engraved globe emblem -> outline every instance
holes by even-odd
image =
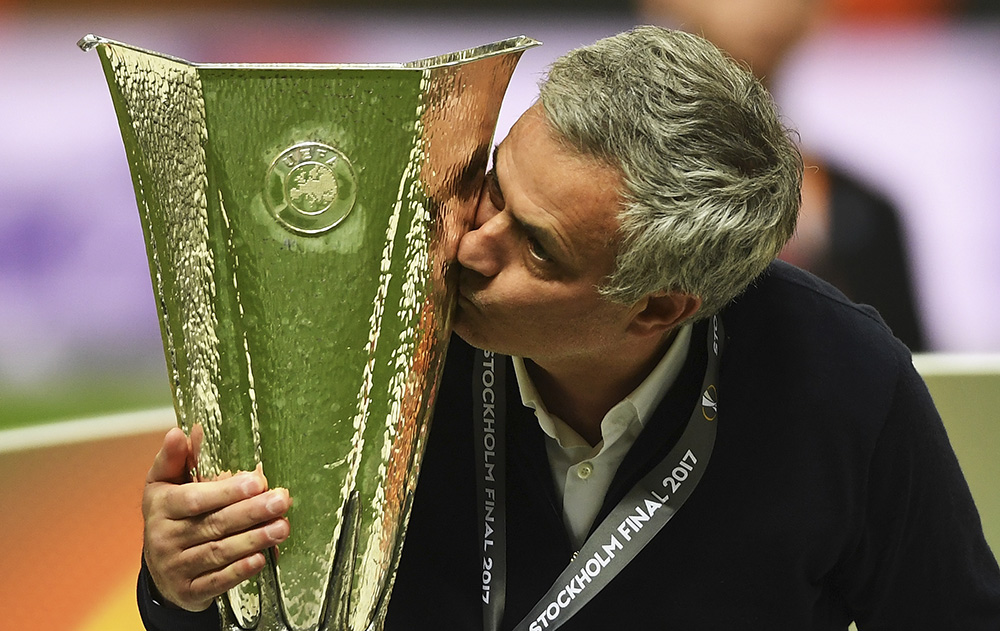
[[[336,178],[332,170],[327,165],[316,163],[307,163],[296,168],[291,176],[286,179],[288,186],[288,198],[291,205],[304,214],[316,214],[327,210],[337,198],[338,187]]]
[[[316,235],[328,231],[340,223],[351,211],[355,202],[357,185],[353,167],[347,157],[337,149],[321,143],[308,142],[295,145],[282,152],[272,163],[267,173],[264,197],[268,207],[274,217],[284,226],[295,233],[306,235]]]

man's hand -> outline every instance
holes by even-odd
[[[166,434],[163,444],[147,476],[143,497],[144,535],[144,557],[155,586],[163,597],[176,606],[192,611],[203,611],[218,596],[260,571],[265,565],[264,550],[288,539],[290,526],[284,516],[292,503],[286,489],[268,490],[267,482],[260,468],[215,481],[189,483],[189,463],[194,460],[191,442],[181,429],[175,428]]]

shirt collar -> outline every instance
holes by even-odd
[[[611,410],[602,422],[602,434],[606,440],[611,439],[608,435],[610,416],[623,405],[633,408],[640,425],[644,425],[675,381],[687,357],[691,336],[692,324],[685,324],[678,331],[666,352],[656,366],[637,388]],[[563,447],[589,445],[563,422],[549,413],[536,388],[521,357],[512,357],[513,364],[521,398],[523,405],[534,410],[541,427],[546,434],[560,442]],[[621,428],[614,432],[620,434]]]

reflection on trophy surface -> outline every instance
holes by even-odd
[[[456,289],[452,270],[460,237],[472,221],[502,97],[521,51],[538,43],[524,36],[406,65],[223,65],[195,64],[89,35],[80,47],[98,49],[116,109],[136,191],[178,421],[199,445],[195,476],[205,480],[261,465],[271,486],[288,488],[295,502],[288,515],[293,533],[257,579],[245,582],[220,600],[224,629],[379,629],[385,613],[447,342]]]

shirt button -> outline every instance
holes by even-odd
[[[585,462],[580,464],[577,468],[577,475],[580,479],[585,480],[589,478],[592,475],[594,468],[591,462]]]

